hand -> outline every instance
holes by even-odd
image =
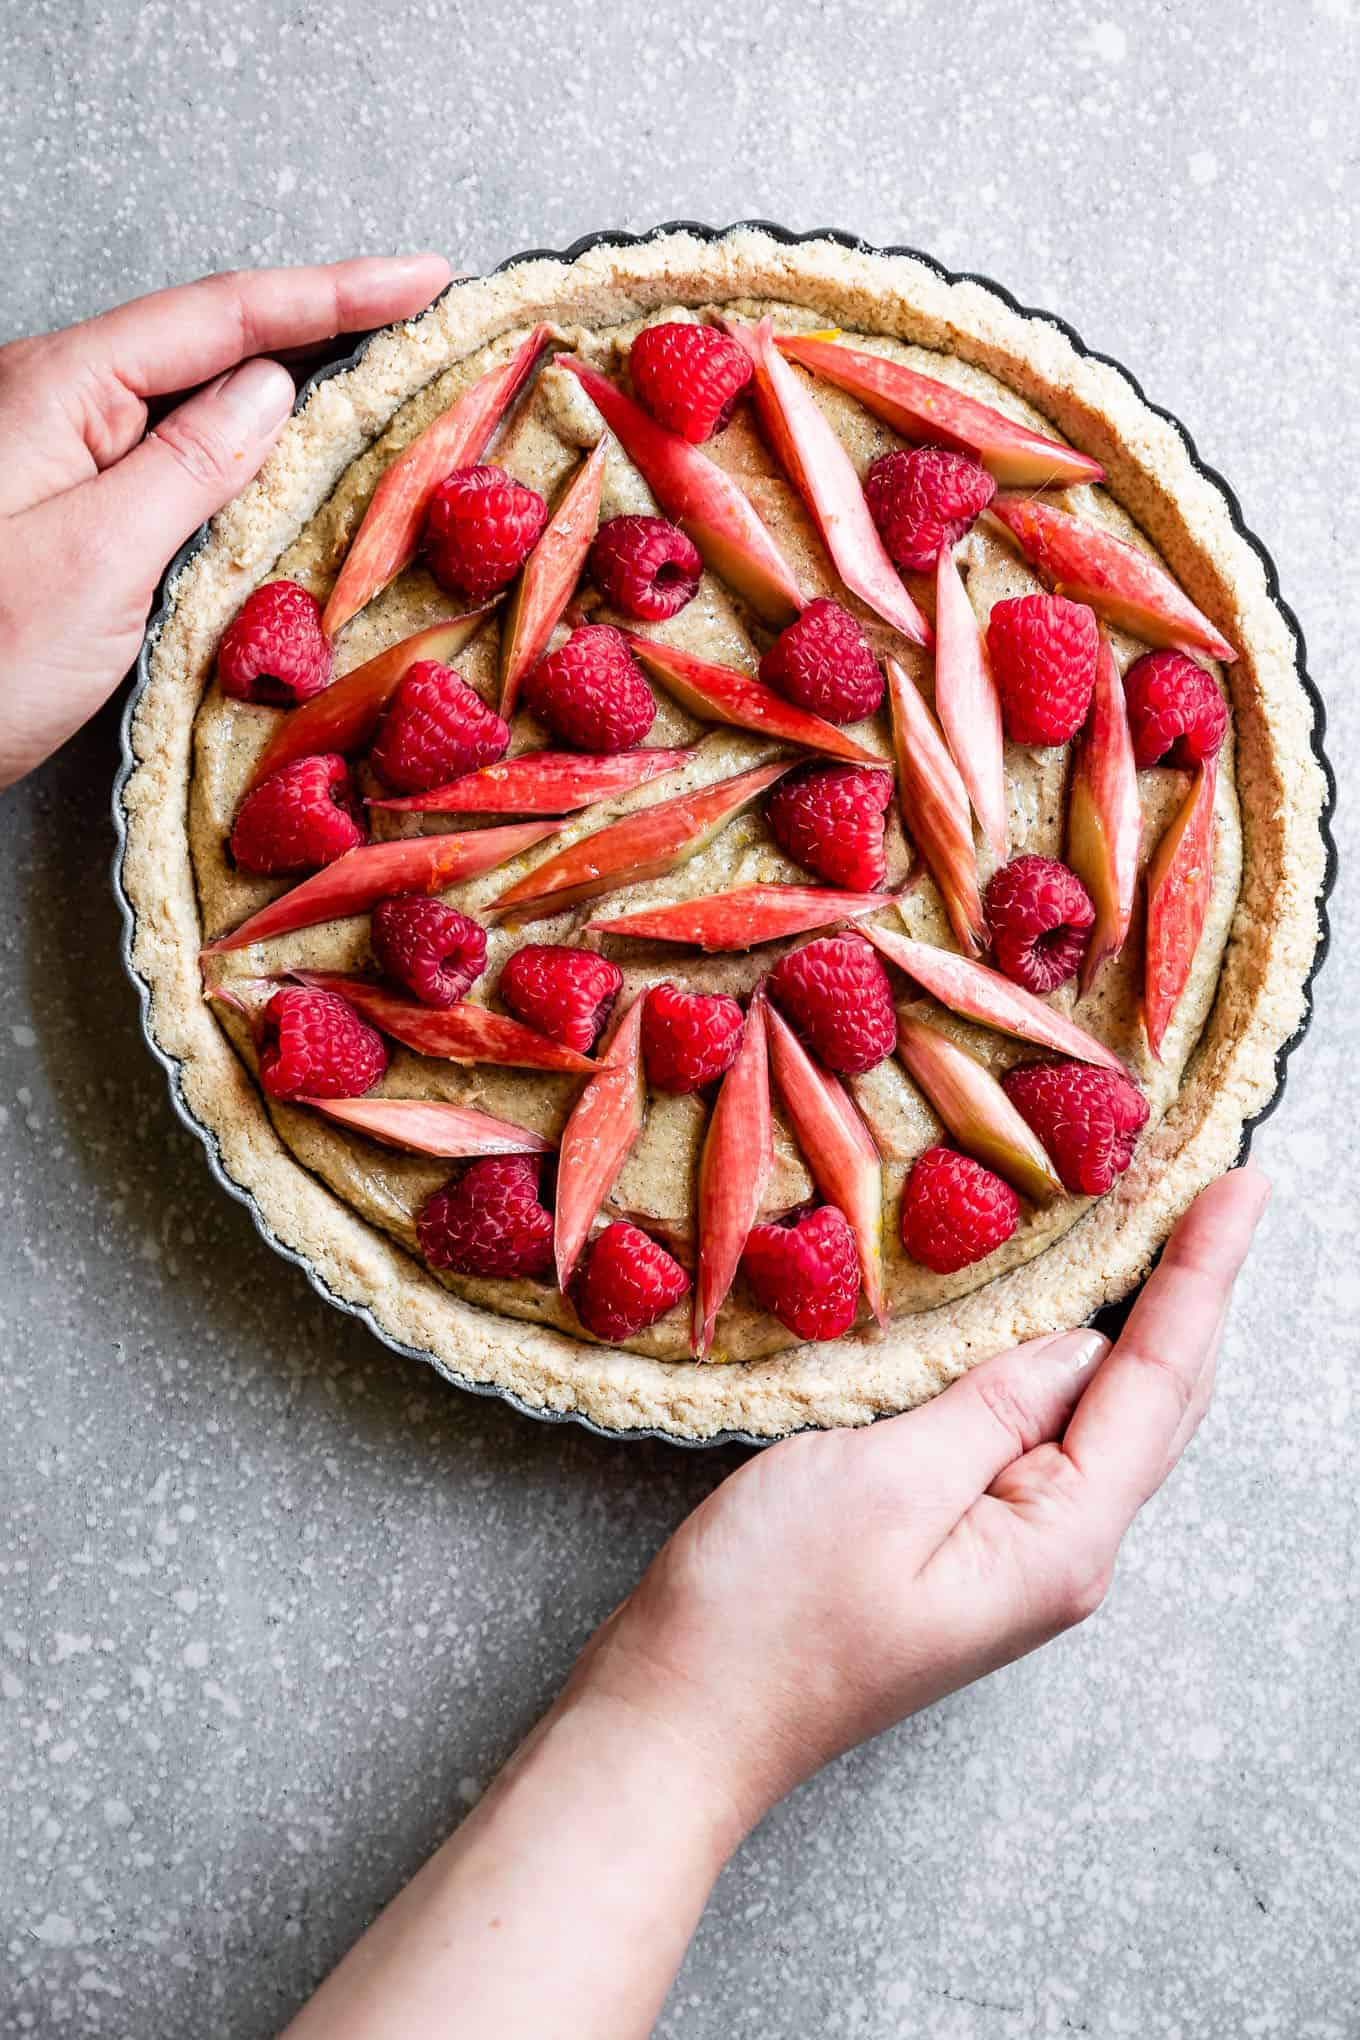
[[[278,436],[294,404],[294,380],[272,353],[294,357],[338,334],[413,315],[424,308],[450,278],[444,257],[361,258],[323,267],[228,273],[152,294],[72,328],[0,347],[0,595],[0,788],[40,763],[98,708],[136,659],[156,585],[168,561],[196,527],[246,487]],[[204,385],[147,431],[150,404],[196,385]]]

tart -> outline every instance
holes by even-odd
[[[312,388],[268,464],[172,580],[131,724],[123,879],[151,1034],[229,1177],[328,1292],[459,1380],[607,1427],[694,1438],[860,1422],[914,1405],[992,1351],[1081,1320],[1134,1287],[1192,1195],[1233,1161],[1302,1016],[1319,933],[1325,791],[1293,637],[1222,491],[1119,369],[1083,354],[1057,326],[910,257],[738,228],[714,240],[677,230],[457,283],[423,319],[376,336],[353,365]]]

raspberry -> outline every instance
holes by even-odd
[[[573,1301],[583,1325],[598,1339],[619,1342],[658,1321],[688,1292],[692,1284],[684,1268],[658,1243],[631,1223],[617,1222],[608,1226],[589,1246],[581,1272],[573,1286]]]
[[[913,1165],[903,1190],[900,1217],[902,1243],[911,1258],[936,1273],[951,1274],[986,1257],[1013,1235],[1020,1216],[1020,1202],[1014,1190],[997,1175],[972,1158],[940,1145],[925,1151]]]
[[[669,322],[649,326],[639,333],[630,351],[629,370],[637,397],[658,422],[698,445],[726,427],[736,403],[752,377],[752,365],[740,343],[711,327],[687,322]]]
[[[942,550],[951,549],[969,530],[995,494],[995,480],[977,461],[964,454],[928,447],[888,452],[873,461],[865,480],[865,492],[872,517],[889,554],[900,569],[918,572],[933,571]]]
[[[322,631],[320,606],[312,595],[292,580],[277,580],[253,590],[223,636],[217,655],[217,677],[222,690],[232,698],[284,707],[294,706],[322,690],[331,679],[332,647]]]
[[[553,1265],[553,1216],[540,1199],[540,1163],[527,1156],[494,1156],[475,1159],[428,1198],[417,1217],[417,1237],[421,1252],[431,1266],[473,1276],[507,1278],[541,1275]]]
[[[534,546],[548,517],[544,498],[497,466],[483,465],[455,470],[440,483],[430,500],[424,523],[424,550],[429,571],[444,590],[474,599],[483,599],[508,585]]]
[[[557,1042],[587,1055],[603,1030],[622,983],[622,974],[615,964],[594,952],[568,946],[529,944],[512,953],[500,974],[500,997],[514,1016]]]
[[[886,771],[842,765],[811,766],[777,783],[767,802],[766,816],[773,838],[786,855],[828,885],[866,892],[879,888],[885,880],[884,816],[892,794],[892,774]]]
[[[655,715],[655,701],[640,668],[619,631],[608,625],[585,625],[577,628],[560,648],[546,656],[525,676],[524,699],[531,712],[567,745],[597,753],[615,753],[639,744],[650,728]]]
[[[860,1277],[854,1234],[843,1214],[835,1206],[825,1205],[803,1215],[795,1225],[763,1224],[754,1227],[748,1237],[741,1265],[758,1303],[802,1340],[834,1339],[850,1326],[856,1314]]]
[[[1062,862],[1035,854],[1023,854],[992,874],[986,892],[986,912],[994,958],[1001,972],[1036,995],[1051,992],[1074,975],[1082,961],[1094,915],[1093,903],[1081,880]]]
[[[650,989],[642,1020],[642,1045],[648,1081],[659,1091],[677,1094],[692,1093],[721,1076],[734,1062],[741,1045],[745,1020],[738,1001],[726,994],[689,994],[666,982]]]
[[[1022,1064],[1001,1077],[1004,1090],[1048,1152],[1065,1187],[1072,1193],[1096,1196],[1105,1193],[1130,1164],[1138,1135],[1148,1118],[1147,1100],[1131,1080],[1117,1073],[1072,1062]]]
[[[375,960],[384,974],[430,1007],[447,1008],[461,1000],[485,968],[487,939],[484,929],[469,917],[433,899],[416,896],[401,896],[378,901],[371,914],[370,940]]]
[[[239,870],[270,876],[312,871],[328,864],[365,841],[345,760],[339,754],[322,754],[293,760],[276,771],[244,799],[229,841],[232,855]]]
[[[701,556],[692,541],[677,526],[660,517],[629,515],[613,517],[602,524],[590,549],[589,570],[610,606],[627,617],[659,623],[673,617],[695,597],[703,569]]]
[[[987,640],[993,671],[1001,698],[1006,734],[1017,743],[1048,746],[1068,742],[1084,724],[1090,705],[1098,647],[1098,629],[1092,609],[1061,596],[1039,594],[998,601],[991,610],[987,628]]]
[[[370,762],[388,786],[400,793],[424,792],[500,759],[509,745],[509,727],[453,669],[431,659],[414,663],[402,679],[384,715],[370,755]]]
[[[870,715],[882,704],[883,679],[866,635],[848,611],[829,597],[815,599],[764,654],[759,664],[759,677],[797,705],[840,725]]]
[[[1227,728],[1227,705],[1209,673],[1189,656],[1172,650],[1147,652],[1132,664],[1124,681],[1136,765],[1142,769],[1161,763],[1191,769],[1216,756]]]
[[[767,984],[777,1003],[803,1040],[829,1069],[845,1074],[861,1073],[877,1065],[893,1050],[897,1037],[897,1021],[889,981],[877,954],[862,937],[846,934],[820,938],[784,955],[771,973]]]
[[[257,1037],[260,1081],[265,1092],[278,1099],[358,1097],[369,1090],[387,1069],[387,1053],[381,1036],[335,993],[307,987],[285,987],[274,994],[264,1009]]]

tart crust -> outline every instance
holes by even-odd
[[[859,1423],[919,1404],[976,1361],[1014,1342],[1075,1323],[1134,1287],[1191,1197],[1236,1158],[1244,1126],[1272,1096],[1278,1055],[1303,1019],[1325,870],[1324,776],[1311,747],[1312,706],[1297,673],[1297,645],[1221,489],[1196,467],[1177,428],[1150,408],[1119,368],[1081,353],[1062,329],[971,281],[949,282],[919,260],[817,240],[787,245],[754,228],[711,241],[677,230],[625,247],[596,244],[572,261],[540,257],[456,286],[420,321],[378,335],[357,365],[316,387],[255,482],[214,521],[208,541],[176,578],[131,723],[122,882],[132,915],[129,961],[148,989],[147,1029],[174,1062],[185,1107],[215,1139],[224,1172],[253,1200],[272,1238],[299,1257],[331,1295],[367,1312],[382,1335],[426,1355],[451,1378],[619,1431],[653,1429],[696,1441],[733,1429],[768,1438],[805,1426]],[[1225,672],[1232,700],[1244,848],[1242,882],[1212,1010],[1177,1097],[1115,1187],[1040,1255],[974,1291],[892,1325],[746,1362],[698,1367],[604,1347],[464,1302],[302,1166],[276,1132],[253,1081],[203,1001],[197,955],[203,937],[186,825],[196,711],[223,626],[404,402],[445,369],[504,333],[537,321],[615,325],[664,307],[733,299],[773,299],[812,310],[827,322],[944,351],[996,375],[1105,466],[1108,491],[1150,537],[1180,582],[1242,654]]]

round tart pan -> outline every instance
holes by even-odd
[[[855,253],[910,258],[946,284],[968,284],[994,296],[1010,313],[1046,324],[1065,337],[1079,356],[1113,367],[1147,408],[1174,429],[1194,471],[1220,495],[1236,533],[1257,556],[1264,571],[1267,594],[1295,645],[1297,680],[1312,708],[1310,744],[1325,783],[1319,826],[1326,859],[1317,902],[1319,935],[1305,985],[1301,1021],[1276,1054],[1274,1087],[1265,1104],[1244,1127],[1239,1158],[1247,1152],[1254,1127],[1276,1107],[1283,1092],[1288,1058],[1306,1031],[1312,1016],[1311,984],[1328,948],[1327,900],[1335,880],[1336,854],[1329,826],[1335,799],[1335,780],[1323,748],[1325,713],[1318,691],[1306,672],[1304,642],[1296,617],[1280,596],[1276,568],[1265,547],[1244,523],[1236,496],[1227,482],[1201,459],[1181,421],[1146,399],[1135,377],[1112,357],[1089,350],[1070,326],[1053,315],[1023,306],[999,284],[970,272],[952,272],[917,249],[896,245],[880,248],[832,228],[797,234],[767,221],[745,220],[721,229],[690,221],[667,222],[640,236],[613,229],[584,236],[564,250],[534,249],[507,258],[491,275],[534,260],[570,263],[600,247],[632,248],[678,232],[711,243],[740,231],[756,231],[785,246],[827,241]],[[195,1116],[184,1097],[179,1060],[160,1046],[151,1025],[151,987],[133,961],[137,914],[124,881],[130,825],[124,794],[137,764],[132,734],[139,703],[151,680],[151,655],[169,611],[169,593],[181,571],[208,540],[210,526],[204,525],[166,568],[122,720],[122,764],[114,787],[113,814],[117,843],[112,872],[114,893],[124,920],[123,960],[140,1000],[143,1029],[151,1052],[166,1068],[173,1107],[182,1122],[202,1140],[212,1173],[223,1189],[247,1207],[260,1234],[278,1254],[300,1267],[325,1301],[360,1319],[391,1350],[430,1365],[447,1381],[472,1393],[495,1396],[541,1422],[573,1421],[599,1436],[619,1439],[655,1438],[686,1446],[765,1445],[774,1437],[730,1428],[700,1438],[652,1425],[611,1429],[578,1410],[536,1406],[507,1386],[467,1377],[434,1352],[402,1342],[385,1329],[367,1306],[338,1294],[314,1264],[278,1236],[254,1195],[227,1172],[216,1132]],[[359,363],[375,336],[369,333],[352,352],[323,366],[298,393],[299,411],[319,384]],[[1107,1306],[1093,1321],[1114,1331],[1130,1307],[1137,1288],[1121,1301]],[[477,279],[460,279],[448,288],[458,290]]]

